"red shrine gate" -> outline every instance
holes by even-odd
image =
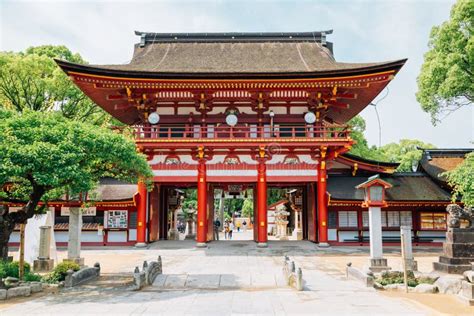
[[[332,43],[326,41],[327,31],[303,33],[246,33],[176,34],[139,33],[142,41],[135,46],[134,56],[130,64],[94,66],[74,64],[62,61],[56,61],[85,94],[119,120],[134,127],[137,148],[147,156],[154,173],[154,189],[148,194],[143,183],[138,183],[137,212],[137,243],[141,244],[158,239],[164,210],[160,190],[167,185],[196,186],[198,193],[197,228],[197,241],[200,246],[212,239],[211,187],[223,183],[245,183],[253,186],[256,192],[255,229],[256,241],[263,246],[267,241],[267,189],[269,185],[285,183],[307,186],[307,239],[326,245],[328,241],[328,219],[327,170],[340,155],[350,150],[354,142],[345,123],[365,108],[384,88],[404,64],[405,60],[383,63],[361,64],[340,63],[335,61],[332,52]]]

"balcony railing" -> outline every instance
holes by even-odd
[[[226,125],[214,126],[175,126],[135,126],[135,138],[138,140],[146,140],[150,139],[157,140],[176,140],[185,139],[188,141],[191,139],[199,140],[208,139],[230,140],[241,139],[255,140],[286,139],[330,139],[334,140],[339,139],[348,139],[350,135],[350,131],[347,126],[337,125],[332,125],[320,127],[299,125],[289,126],[291,125],[277,125],[273,127],[267,126],[230,126]]]

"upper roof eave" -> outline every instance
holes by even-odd
[[[85,65],[73,63],[59,59],[55,59],[55,62],[68,74],[72,72],[101,76],[132,79],[250,79],[283,79],[330,78],[363,75],[389,71],[395,71],[396,74],[408,59],[402,59],[359,68],[339,69],[311,72],[256,72],[258,73],[242,72],[237,73],[211,72],[188,73],[180,72],[156,72],[128,70],[110,69],[98,66]]]

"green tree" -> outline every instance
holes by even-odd
[[[283,199],[286,199],[285,191],[284,189],[276,188],[271,188],[267,189],[267,205],[270,205],[279,201]]]
[[[424,55],[424,60],[418,80],[418,91],[416,97],[423,110],[430,114],[434,125],[440,120],[439,116],[448,114],[464,106],[471,106],[474,98],[474,0],[460,0],[452,7],[450,19],[439,26],[433,27],[430,35],[429,46],[430,50]]]
[[[369,159],[380,161],[385,161],[388,159],[383,154],[383,153],[378,150],[376,146],[369,147],[368,143],[365,137],[366,123],[364,119],[360,116],[356,116],[347,123],[351,129],[351,136],[356,142],[350,151],[351,154],[364,158]]]
[[[474,207],[474,153],[469,153],[471,154],[466,155],[466,159],[455,169],[449,172],[445,173],[448,179],[448,183],[452,186],[453,190],[453,201],[456,201],[459,197],[466,206]]]
[[[54,62],[53,58],[58,58],[77,63],[86,63],[79,54],[74,54],[64,46],[44,45],[46,46],[30,47],[24,52],[17,53],[7,52],[0,52],[0,106],[20,112],[25,110],[44,111],[57,111],[67,118],[104,125],[111,120],[111,116],[91,101],[67,76]]]
[[[182,206],[183,210],[197,210],[197,189],[185,189],[185,193],[183,202]]]
[[[436,147],[434,145],[417,140],[401,139],[399,143],[392,143],[382,146],[379,150],[383,155],[389,162],[396,162],[400,163],[399,168],[398,166],[397,171],[403,172],[407,172],[412,171],[412,167],[416,165],[420,160],[422,155],[422,151],[417,148],[423,148],[428,149]]]
[[[11,233],[16,223],[24,223],[35,214],[43,210],[38,205],[66,192],[73,195],[92,190],[102,177],[112,177],[126,181],[137,182],[139,178],[146,180],[153,176],[144,156],[136,152],[135,143],[108,129],[98,128],[90,124],[70,121],[58,113],[24,110],[21,115],[0,109],[0,189],[0,198],[5,201],[16,202],[24,202],[25,206],[17,212],[10,212],[4,209],[0,212],[0,256],[5,259],[8,253],[7,245]]]
[[[242,216],[245,217],[253,218],[254,214],[254,204],[253,199],[250,199],[248,198],[244,200],[242,208]]]

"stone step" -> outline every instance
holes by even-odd
[[[287,287],[284,281],[283,275],[253,273],[249,274],[166,274],[158,275],[152,286],[146,289],[147,291],[160,290],[174,290],[197,289],[213,290],[220,289],[268,289],[283,288]]]

